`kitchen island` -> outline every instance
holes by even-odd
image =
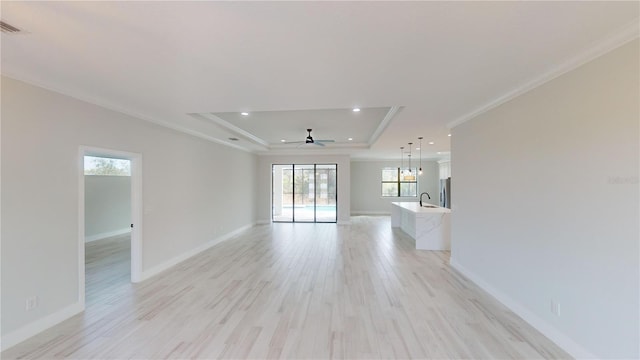
[[[418,202],[392,202],[391,221],[391,226],[400,228],[416,241],[416,249],[425,250],[450,250],[450,209],[427,204],[422,208]]]

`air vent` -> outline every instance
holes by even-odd
[[[13,34],[22,32],[23,31],[3,21],[0,21],[0,29],[2,33],[4,33]]]

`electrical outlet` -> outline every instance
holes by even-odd
[[[38,297],[36,296],[32,296],[27,298],[26,297],[25,306],[26,311],[30,311],[38,307]]]

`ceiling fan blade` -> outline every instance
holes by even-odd
[[[333,143],[336,141],[334,140],[315,140],[315,142],[320,142],[329,143]]]
[[[295,147],[298,148],[310,148],[315,146],[319,146],[324,147],[325,145],[316,141],[312,143],[302,142]]]

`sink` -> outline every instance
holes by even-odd
[[[423,205],[423,207],[428,208],[437,208],[437,206],[433,205]]]

